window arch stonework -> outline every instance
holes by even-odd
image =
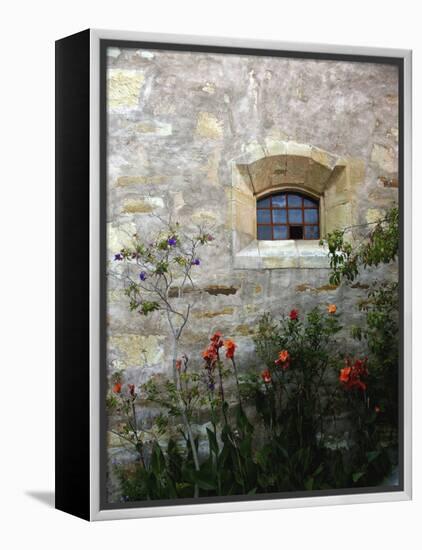
[[[352,224],[354,219],[353,204],[353,196],[364,175],[363,162],[350,159],[346,160],[309,145],[290,142],[272,142],[264,147],[260,145],[249,147],[247,153],[232,161],[232,191],[231,209],[234,267],[249,269],[297,268],[328,268],[327,252],[319,244],[318,239],[300,239],[262,240],[258,239],[257,201],[269,195],[288,193],[295,193],[318,202],[319,237],[323,238],[329,232]]]

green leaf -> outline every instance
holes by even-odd
[[[369,463],[373,462],[380,454],[380,451],[369,451],[371,452],[367,452],[366,455]]]
[[[313,489],[314,479],[313,477],[309,477],[305,482],[305,489],[307,490],[311,490]]]
[[[352,478],[354,483],[356,483],[361,477],[365,475],[365,473],[363,472],[356,472],[352,474]]]
[[[210,451],[214,453],[217,457],[219,453],[218,441],[217,443],[217,441],[215,433],[208,428],[206,429],[207,433],[210,447]]]
[[[216,489],[216,485],[215,481],[211,475],[206,472],[201,471],[199,472],[194,472],[193,474],[193,478],[197,484],[199,488],[203,489],[204,490],[214,490]]]

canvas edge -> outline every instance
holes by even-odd
[[[412,373],[411,369],[412,351],[412,296],[411,229],[412,141],[412,50],[305,43],[298,43],[230,38],[90,29],[90,238],[90,391],[90,521],[232,512],[362,503],[377,503],[412,499]],[[308,497],[239,502],[202,504],[107,510],[100,510],[100,321],[99,317],[100,295],[100,214],[98,207],[100,194],[100,108],[99,104],[100,82],[100,43],[102,39],[112,40],[172,43],[296,51],[304,52],[393,57],[404,59],[404,80],[403,84],[404,102],[404,180],[406,184],[404,191],[404,282],[404,432],[403,436],[404,456],[404,491],[316,497]]]

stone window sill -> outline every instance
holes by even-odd
[[[234,269],[293,269],[297,268],[318,269],[329,269],[329,264],[328,251],[326,247],[319,244],[319,240],[295,240],[271,241],[255,240],[234,255]]]

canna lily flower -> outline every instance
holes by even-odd
[[[211,344],[211,345],[202,352],[202,356],[205,360],[207,362],[208,366],[213,366],[217,360],[217,350],[216,350],[214,345]]]
[[[340,372],[339,379],[341,383],[347,384],[349,380],[351,371],[351,367],[346,367],[340,370]]]
[[[290,364],[290,355],[288,351],[287,350],[283,350],[279,352],[279,356],[277,360],[275,360],[275,365],[280,366],[283,370],[287,370],[289,368]]]
[[[271,380],[272,380],[270,371],[267,369],[261,373],[261,376],[265,384],[267,384],[271,382]]]
[[[290,357],[289,352],[287,350],[283,350],[279,352],[279,360],[282,362],[286,362]]]
[[[298,320],[299,311],[296,309],[292,309],[289,314],[290,320],[294,321]]]
[[[335,314],[337,310],[337,308],[335,304],[330,304],[327,306],[327,310],[329,314]]]
[[[367,384],[361,379],[368,376],[367,361],[367,357],[363,360],[358,359],[352,364],[349,358],[345,362],[345,367],[340,370],[339,379],[340,383],[348,390],[357,389],[364,391],[367,387]]]
[[[226,349],[226,357],[229,359],[233,359],[236,347],[237,347],[234,341],[230,339],[227,339],[224,343],[224,345]]]
[[[117,382],[116,382],[113,387],[112,390],[114,393],[120,394],[121,392],[122,387],[121,383]]]
[[[224,345],[221,332],[217,331],[210,339],[210,340],[215,347],[220,348]]]

